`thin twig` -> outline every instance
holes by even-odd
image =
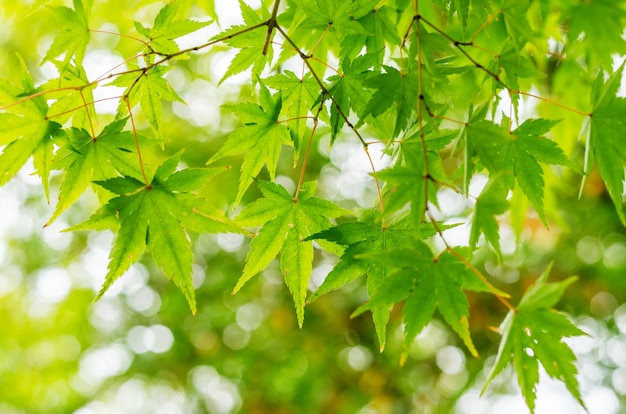
[[[267,32],[262,53],[263,53],[264,57],[267,53],[270,42],[271,35],[273,31],[277,25],[277,20],[276,20],[279,8],[280,0],[275,0],[274,5],[271,16],[267,22]]]

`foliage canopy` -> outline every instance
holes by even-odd
[[[498,266],[507,266],[509,252],[503,250],[503,228],[511,228],[519,244],[533,227],[565,228],[557,195],[582,197],[594,180],[602,183],[622,224],[626,224],[623,206],[626,121],[626,99],[619,95],[624,66],[613,57],[625,53],[623,4],[609,1],[417,0],[272,0],[255,7],[239,0],[242,23],[222,29],[211,1],[201,10],[182,0],[160,5],[153,20],[119,22],[120,32],[102,29],[92,0],[73,0],[72,5],[51,7],[59,27],[40,62],[56,69],[57,77],[35,81],[28,64],[19,54],[11,59],[12,78],[0,80],[0,185],[8,183],[31,158],[46,197],[57,193],[48,226],[95,192],[100,207],[67,231],[113,231],[107,274],[98,297],[148,252],[159,269],[181,290],[193,314],[198,310],[192,278],[196,233],[237,233],[252,237],[241,275],[231,287],[236,294],[278,257],[284,282],[292,296],[299,327],[305,322],[305,308],[317,306],[315,300],[356,281],[366,285],[368,298],[352,310],[353,317],[370,311],[381,351],[386,347],[389,323],[400,323],[393,310],[400,308],[404,339],[397,359],[404,361],[415,339],[433,319],[440,317],[458,336],[472,356],[482,356],[489,348],[474,345],[471,313],[476,301],[500,303],[505,314],[498,330],[501,336],[496,359],[483,389],[511,363],[527,405],[534,413],[539,366],[564,385],[583,407],[574,354],[564,339],[587,334],[555,307],[575,277],[549,282],[550,264],[530,287],[514,291],[493,277],[485,265],[485,257],[494,257]],[[173,104],[187,104],[175,87],[176,71],[216,53],[229,53],[229,65],[212,82],[225,88],[243,83],[238,101],[221,105],[221,115],[235,126],[223,136],[210,137],[207,147],[178,138],[176,128],[170,127]],[[363,177],[371,196],[366,205],[338,199],[319,186],[327,162],[315,151],[321,142],[330,147],[340,142],[358,142],[370,169]],[[96,77],[85,69],[95,37],[117,38],[120,62]],[[312,271],[322,256],[335,257],[334,266],[317,289],[310,293]],[[218,174],[237,172],[238,184],[221,196]],[[461,205],[462,214],[447,214],[450,192]],[[115,101],[115,113],[98,110],[100,103]],[[449,236],[461,228],[464,240]]]

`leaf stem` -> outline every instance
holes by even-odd
[[[489,16],[477,30],[472,37],[468,43],[473,44],[473,43],[480,32],[482,32],[487,25],[490,24],[493,19],[504,10],[501,6],[499,9]]]
[[[348,118],[339,104],[327,88],[313,68],[309,61],[312,56],[304,54],[287,33],[283,30],[281,26],[277,24],[276,28],[290,45],[294,48],[305,64],[314,78],[321,90],[322,98],[328,96],[338,113],[350,129],[351,129],[361,142],[372,167],[373,169],[375,167],[367,149],[368,144],[360,133]],[[378,192],[379,203],[381,208],[381,213],[384,211],[382,197],[378,178],[374,177],[374,178]]]
[[[118,36],[120,37],[129,39],[134,40],[141,43],[148,48],[150,48],[150,45],[145,41],[139,38],[132,36],[119,33],[110,31],[94,29],[88,29],[89,32],[107,34]]]
[[[332,23],[329,23],[322,33],[313,47],[311,51],[311,55],[314,54],[323,39],[332,26]]]
[[[517,94],[531,97],[553,105],[574,113],[587,117],[591,116],[592,113],[583,111],[567,106],[556,101],[533,94],[532,93],[515,90],[511,90],[510,93],[513,94]]]
[[[319,115],[323,108],[324,104],[324,100],[322,98],[320,101],[320,105],[314,118],[314,122],[309,138],[301,170],[297,187],[294,197],[294,202],[298,202],[299,196],[304,179],[305,169],[306,171],[307,162],[310,152],[310,150],[314,135],[318,125]]]
[[[67,91],[71,91],[80,90],[86,86],[68,86],[66,87],[61,87],[49,90],[39,91],[11,103],[4,106],[0,107],[0,111],[2,111],[18,105],[44,95],[56,92]]]
[[[84,104],[74,108],[52,115],[48,115],[45,119],[50,120],[64,115],[81,109],[99,102],[116,99],[120,99],[123,97],[121,96],[113,96],[115,97],[111,97],[103,98],[89,102],[85,102]]]
[[[131,108],[128,96],[123,96],[122,98],[126,104],[131,122],[133,134],[134,136],[137,152],[140,169],[147,189],[151,188],[151,185],[147,177],[144,166],[140,147],[139,142],[137,130],[132,112],[132,108]]]
[[[457,258],[481,280],[489,289],[492,294],[506,307],[517,314],[517,308],[510,303],[505,297],[501,295],[498,291],[475,266],[453,248],[449,245],[436,221],[434,217],[429,212],[428,217],[440,238],[443,242],[445,246],[445,250]]]
[[[83,101],[86,114],[89,124],[92,137],[95,141],[96,137],[94,127],[88,105],[86,100],[82,88],[79,92],[82,100]]]
[[[107,79],[108,75],[114,70],[120,67],[133,60],[137,59],[142,56],[144,55],[142,54],[138,54],[126,59],[122,62],[105,72],[94,80],[92,83],[96,83],[104,79]]]
[[[450,253],[456,257],[462,262],[488,287],[493,295],[506,307],[510,310],[516,313],[518,312],[517,308],[509,302],[506,298],[502,296],[492,284],[487,280],[483,274],[464,257],[454,249],[446,244],[446,248]]]

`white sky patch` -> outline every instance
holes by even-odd
[[[147,352],[160,353],[167,352],[172,346],[174,342],[174,336],[170,329],[163,325],[158,324],[150,326],[134,326],[128,333],[127,338],[128,344],[135,354],[142,354]]]
[[[57,303],[65,299],[72,287],[72,281],[66,269],[52,267],[54,268],[45,268],[39,271],[35,279],[34,289],[30,291],[32,292],[34,301],[44,301],[52,303]]]
[[[241,404],[241,399],[239,392],[235,383],[224,377],[220,376],[218,372],[211,366],[200,365],[194,368],[190,373],[191,381],[194,387],[200,395],[204,397],[204,402],[207,410],[212,413],[221,414],[235,413]]]
[[[133,357],[132,353],[124,346],[120,344],[115,344],[108,346],[89,350],[84,353],[81,359],[78,375],[81,379],[89,384],[98,384],[108,378],[122,374],[128,370],[132,361]]]

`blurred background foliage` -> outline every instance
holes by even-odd
[[[402,337],[399,310],[393,312],[387,350],[381,355],[369,315],[349,319],[350,313],[367,297],[363,284],[356,282],[309,305],[303,329],[297,329],[292,301],[275,264],[234,296],[230,293],[241,272],[249,241],[238,235],[195,235],[195,285],[199,312],[192,316],[182,295],[148,259],[135,266],[98,302],[92,302],[104,278],[111,234],[61,233],[62,229],[83,220],[98,206],[95,195],[84,197],[50,228],[41,228],[53,211],[28,167],[0,191],[0,413],[8,413],[317,413],[506,413],[527,412],[512,374],[508,370],[480,400],[478,395],[500,337],[489,328],[499,325],[506,310],[488,295],[470,295],[472,334],[482,359],[473,359],[445,325],[434,321],[418,336],[404,366],[399,365]],[[503,262],[485,248],[474,260],[503,288],[517,299],[552,260],[554,280],[577,274],[580,279],[567,293],[559,308],[570,313],[590,336],[570,341],[578,356],[582,393],[591,413],[614,413],[626,411],[626,234],[600,181],[592,176],[580,200],[576,198],[581,176],[567,173],[564,177],[547,176],[553,193],[546,195],[553,226],[547,231],[536,218],[528,217],[517,242],[512,227],[503,222]],[[221,104],[251,97],[245,73],[217,87],[233,53],[220,44],[206,52],[178,62],[167,78],[188,104],[165,105],[165,136],[169,137],[168,154],[185,147],[184,163],[202,167],[237,121],[219,109]],[[19,52],[39,81],[56,75],[52,65],[38,66],[57,29],[50,6],[62,5],[61,1],[0,0],[0,59],[3,77],[10,78],[19,71],[15,54]],[[375,197],[366,160],[354,138],[342,136],[330,150],[328,134],[321,134],[310,159],[311,178],[319,173],[320,191],[347,207],[370,206]],[[94,1],[91,26],[105,31],[134,34],[133,20],[150,23],[162,5],[159,0]],[[137,43],[111,35],[93,32],[85,63],[92,79],[137,53]],[[574,64],[547,61],[555,67],[546,81],[553,93],[573,106],[583,105],[589,82],[580,77],[580,90],[567,84],[579,74]],[[544,378],[540,384],[538,412],[573,413],[580,409],[561,386]],[[223,28],[240,21],[235,2],[183,1],[190,16],[203,20],[219,15]],[[227,211],[237,189],[237,159],[232,169],[203,189],[205,196]],[[440,218],[452,222],[466,221],[470,212],[467,200],[452,191],[440,193]],[[572,123],[562,122],[560,143],[578,161],[583,158]],[[337,259],[319,251],[310,288],[315,289]],[[285,157],[277,181],[293,188],[295,177],[289,157]],[[569,113],[538,105],[547,116],[573,118]],[[114,110],[105,102],[97,107],[102,120],[113,117]],[[220,30],[215,24],[199,34],[205,39]],[[459,243],[467,239],[467,227],[459,229]],[[459,93],[471,98],[471,90],[459,88]],[[445,165],[458,165],[452,153]],[[152,157],[164,158],[157,148]]]

